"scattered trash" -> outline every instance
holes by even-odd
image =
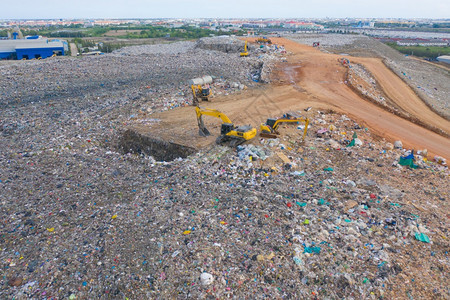
[[[200,280],[202,285],[205,286],[212,284],[214,280],[214,278],[212,274],[208,273],[205,272],[200,275]]]
[[[403,147],[403,145],[401,141],[399,140],[398,140],[394,142],[394,148],[398,149],[402,149]]]
[[[246,298],[341,299],[346,297],[396,299],[389,291],[404,291],[404,281],[417,299],[430,297],[429,286],[446,287],[446,248],[448,239],[446,226],[448,171],[442,159],[424,162],[419,169],[392,167],[390,162],[399,160],[399,150],[385,152],[383,143],[346,116],[309,110],[315,121],[311,124],[312,136],[320,128],[326,128],[325,137],[311,138],[300,146],[295,139],[299,132],[272,140],[255,140],[232,149],[215,145],[184,158],[164,163],[144,155],[119,153],[115,145],[118,133],[125,124],[159,124],[151,114],[189,104],[189,94],[183,88],[186,79],[223,70],[214,83],[216,92],[226,94],[240,89],[240,84],[251,85],[251,61],[235,61],[230,54],[174,43],[176,48],[164,54],[168,46],[131,48],[108,55],[78,59],[57,58],[53,61],[33,61],[26,65],[22,62],[2,66],[0,125],[0,200],[2,227],[0,238],[3,279],[0,298],[8,299],[65,297],[71,299],[104,298],[143,299],[156,298]],[[344,147],[351,142],[351,132],[357,132],[361,143],[360,147]],[[428,258],[417,267],[409,253]],[[432,297],[440,299],[445,292],[439,290]],[[179,65],[193,66],[190,72]]]
[[[417,232],[415,234],[415,238],[420,241],[422,242],[429,243],[430,243],[430,239],[429,238],[426,234]]]
[[[417,169],[418,167],[414,162],[415,160],[413,150],[412,150],[410,154],[406,156],[401,156],[398,163],[403,166],[407,166],[413,169]]]

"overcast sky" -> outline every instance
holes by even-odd
[[[425,1],[421,0],[309,0],[224,0],[220,1],[214,0],[82,0],[68,0],[64,1],[48,0],[25,0],[13,1],[1,0],[0,11],[0,19],[30,19],[53,18],[190,18],[222,18],[226,17],[245,18],[303,18],[326,17],[354,17],[369,18],[373,17],[390,18],[450,18],[450,0]],[[6,6],[4,2],[9,2]]]

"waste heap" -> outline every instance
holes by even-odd
[[[188,61],[189,67],[201,62],[189,54],[166,56],[151,54],[141,56],[102,56],[13,63],[0,69],[7,80],[1,80],[0,123],[0,260],[1,264],[0,299],[63,299],[120,298],[128,299],[217,298],[291,298],[295,299],[384,298],[442,299],[448,296],[449,268],[448,263],[448,170],[445,159],[427,160],[425,148],[414,152],[415,163],[403,166],[398,162],[411,158],[401,143],[388,143],[371,134],[370,130],[346,117],[335,114],[309,111],[311,122],[305,144],[301,144],[302,127],[281,126],[282,136],[275,140],[256,139],[236,150],[220,146],[214,146],[182,159],[159,163],[149,156],[118,153],[115,141],[118,129],[127,125],[144,106],[153,110],[165,109],[172,92],[158,86],[159,80],[173,79],[167,87],[180,87],[177,63]],[[239,57],[208,53],[208,64],[226,73],[227,61],[238,64]],[[154,107],[149,107],[149,98],[154,101]],[[239,67],[228,72],[245,71]],[[193,72],[184,70],[190,79]]]
[[[66,145],[45,148],[41,146],[21,152],[2,151],[0,162],[1,171],[2,273],[0,297],[5,298],[78,298],[103,297],[138,299],[146,298],[276,297],[331,299],[340,298],[444,298],[448,291],[448,226],[446,222],[448,170],[444,165],[422,159],[417,170],[395,164],[405,150],[388,147],[372,137],[370,131],[344,116],[317,113],[314,117],[306,143],[299,144],[302,128],[285,126],[282,138],[275,140],[257,140],[234,151],[227,147],[218,146],[172,162],[157,162],[151,157],[120,154],[104,148],[95,139]],[[351,143],[355,135],[360,142]]]

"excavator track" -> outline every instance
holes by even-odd
[[[274,138],[278,138],[278,135],[274,133],[260,132],[260,137],[271,138],[276,139]]]
[[[220,135],[216,140],[216,144],[224,145],[228,146],[232,148],[236,147],[239,145],[240,145],[247,141],[246,140],[242,138],[237,138],[226,136]]]

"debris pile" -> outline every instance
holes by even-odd
[[[0,139],[0,184],[1,254],[0,299],[105,298],[141,299],[206,298],[253,298],[332,299],[348,297],[358,298],[445,298],[448,294],[448,169],[443,158],[428,162],[425,149],[415,155],[416,170],[396,163],[409,149],[394,148],[371,134],[370,130],[346,117],[337,114],[308,111],[311,122],[306,141],[302,144],[303,129],[295,126],[283,126],[280,138],[272,140],[258,139],[234,149],[218,145],[170,162],[159,162],[145,154],[122,154],[117,152],[115,137],[119,129],[133,120],[133,116],[152,99],[152,112],[163,108],[173,91],[182,86],[182,77],[199,71],[188,67],[195,62],[214,74],[236,74],[247,71],[245,62],[231,71],[225,61],[240,64],[226,54],[205,56],[208,67],[192,57],[182,70],[175,68],[177,61],[187,59],[186,52],[168,62],[157,54],[128,57],[112,55],[18,63],[0,67],[0,73],[9,79],[1,82]],[[251,82],[224,76],[237,89]],[[159,80],[170,83],[170,89],[158,85]],[[158,122],[149,113],[148,122]]]
[[[369,72],[361,65],[352,63],[351,68],[348,69],[348,83],[355,87],[360,93],[380,103],[381,104],[386,105],[386,99],[375,79],[370,72]]]
[[[227,36],[218,36],[216,37],[207,37],[201,38],[196,42],[195,47],[201,49],[219,51],[227,53],[238,53],[243,51],[245,42],[235,37]],[[250,50],[254,47],[248,46]]]

